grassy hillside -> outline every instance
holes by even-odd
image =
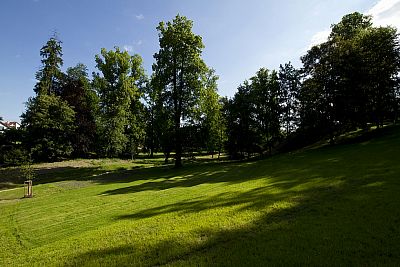
[[[72,164],[39,166],[41,173],[34,189],[35,198],[21,200],[22,188],[0,192],[0,265],[82,265],[174,265],[178,266],[197,265],[286,265],[291,264],[314,265],[349,265],[353,266],[400,265],[400,128],[386,128],[374,138],[370,136],[332,147],[327,146],[274,157],[260,161],[235,163],[206,161],[188,164],[180,171],[156,163],[160,161],[138,161],[134,163],[123,161],[83,161]],[[13,172],[1,171],[0,180],[4,183],[10,179]]]

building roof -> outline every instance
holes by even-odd
[[[16,129],[20,127],[20,123],[13,121],[0,121],[0,125],[6,128],[14,128]]]

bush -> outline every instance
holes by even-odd
[[[23,149],[19,148],[7,147],[2,149],[1,150],[2,154],[1,152],[0,163],[6,164],[4,165],[9,166],[17,166],[21,165],[25,162],[27,161],[27,157],[28,153]]]

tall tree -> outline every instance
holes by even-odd
[[[256,146],[258,146],[260,138],[258,138],[257,131],[257,125],[255,115],[255,108],[251,84],[247,80],[239,86],[233,98],[228,101],[225,105],[225,115],[227,119],[227,136],[228,134],[227,149],[231,158],[239,158],[250,157]]]
[[[271,155],[273,143],[277,142],[280,136],[280,116],[279,93],[280,91],[278,79],[278,75],[276,71],[270,71],[264,68],[261,68],[252,79],[251,77],[252,98],[254,102],[254,112],[256,120],[257,135],[259,139],[258,144],[262,149],[267,148]]]
[[[207,150],[213,156],[215,151],[221,151],[223,137],[220,130],[224,128],[224,125],[221,110],[221,104],[219,100],[218,90],[217,85],[218,76],[215,74],[215,70],[209,69],[204,77],[204,87],[201,93],[200,99],[199,112],[199,119],[203,134],[203,139]]]
[[[128,142],[128,136],[126,132],[132,116],[132,103],[139,100],[140,92],[138,87],[144,73],[142,65],[142,58],[138,55],[130,56],[127,51],[121,51],[117,46],[114,50],[107,51],[103,48],[100,55],[96,55],[97,68],[101,71],[102,75],[98,73],[94,73],[94,86],[99,95],[100,105],[98,125],[97,126],[101,140],[101,153],[108,157],[119,156],[125,149]]]
[[[336,77],[334,84],[330,87],[337,86],[332,92],[332,100],[331,109],[334,113],[336,130],[345,130],[349,128],[360,126],[365,129],[370,119],[369,110],[370,93],[365,85],[365,81],[368,75],[365,70],[374,66],[372,65],[366,66],[363,58],[360,52],[360,47],[356,40],[372,27],[372,17],[355,12],[344,16],[339,23],[332,25],[332,30],[327,42],[323,45],[328,48],[324,56],[330,64],[330,68],[327,72],[331,76]]]
[[[162,89],[163,99],[166,105],[170,106],[173,111],[175,151],[175,166],[178,167],[182,166],[182,149],[181,122],[186,120],[192,116],[194,107],[198,101],[202,85],[201,77],[207,68],[201,57],[202,50],[204,47],[201,36],[192,33],[193,22],[183,16],[177,15],[172,22],[161,22],[157,28],[159,32],[159,42],[160,48],[159,52],[154,55],[156,62],[153,66],[154,75],[157,77],[158,83]]]
[[[98,111],[98,98],[96,93],[92,88],[91,84],[88,78],[87,67],[83,64],[79,63],[74,67],[67,68],[67,72],[64,78],[60,94],[62,99],[68,102],[75,112],[75,123],[76,127],[72,138],[73,142],[73,148],[74,150],[73,155],[77,157],[86,157],[95,149],[96,129],[96,118]]]
[[[36,94],[48,94],[57,93],[60,87],[63,76],[61,69],[62,64],[63,66],[62,53],[62,48],[61,46],[62,42],[58,38],[55,33],[46,43],[41,49],[40,52],[42,67],[36,74],[36,78],[38,81],[35,86],[34,90]]]
[[[302,128],[314,133],[318,136],[322,136],[327,134],[331,134],[331,140],[333,140],[333,136],[337,119],[335,111],[338,110],[336,101],[337,93],[340,83],[340,77],[337,73],[338,69],[336,63],[337,59],[331,48],[331,42],[326,42],[309,50],[307,54],[302,57],[303,65],[303,74],[307,77],[303,84],[301,91],[301,101]]]
[[[363,64],[364,68],[361,69],[364,75],[362,82],[365,91],[368,95],[368,101],[367,110],[370,121],[378,127],[383,126],[385,120],[393,121],[397,110],[397,88],[399,84],[399,80],[398,76],[400,72],[400,55],[399,36],[395,28],[387,27],[374,27],[366,30],[361,33],[355,38],[355,42],[358,49],[359,56]]]
[[[299,116],[298,112],[299,108],[299,97],[301,82],[300,75],[299,71],[295,69],[290,62],[283,65],[285,66],[280,65],[279,73],[280,97],[281,115],[280,117],[281,121],[281,125],[284,129],[287,137],[296,130],[299,120]]]
[[[54,35],[39,52],[42,57],[42,66],[36,75],[38,81],[34,89],[36,96],[29,99],[26,105],[27,109],[22,116],[22,127],[26,130],[27,136],[25,143],[26,147],[31,150],[33,159],[38,160],[56,160],[70,156],[72,152],[71,136],[75,127],[74,122],[74,117],[75,113],[69,105],[57,95],[60,91],[62,79],[64,75],[60,69],[62,62],[62,52],[61,43]]]

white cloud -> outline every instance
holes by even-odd
[[[123,49],[128,52],[132,52],[133,50],[133,46],[131,45],[125,45],[124,44]]]
[[[143,20],[144,19],[144,15],[142,14],[138,14],[140,15],[135,15],[136,19],[139,20]]]
[[[326,41],[327,41],[328,38],[331,31],[330,29],[327,29],[320,31],[314,34],[311,38],[310,44],[308,49],[309,49],[313,46],[320,44]]]
[[[138,46],[142,45],[143,41],[141,40],[140,40],[136,42],[137,47]]]
[[[365,13],[373,16],[373,21],[374,25],[379,26],[394,26],[398,29],[400,29],[400,0],[380,0],[371,8]]]

